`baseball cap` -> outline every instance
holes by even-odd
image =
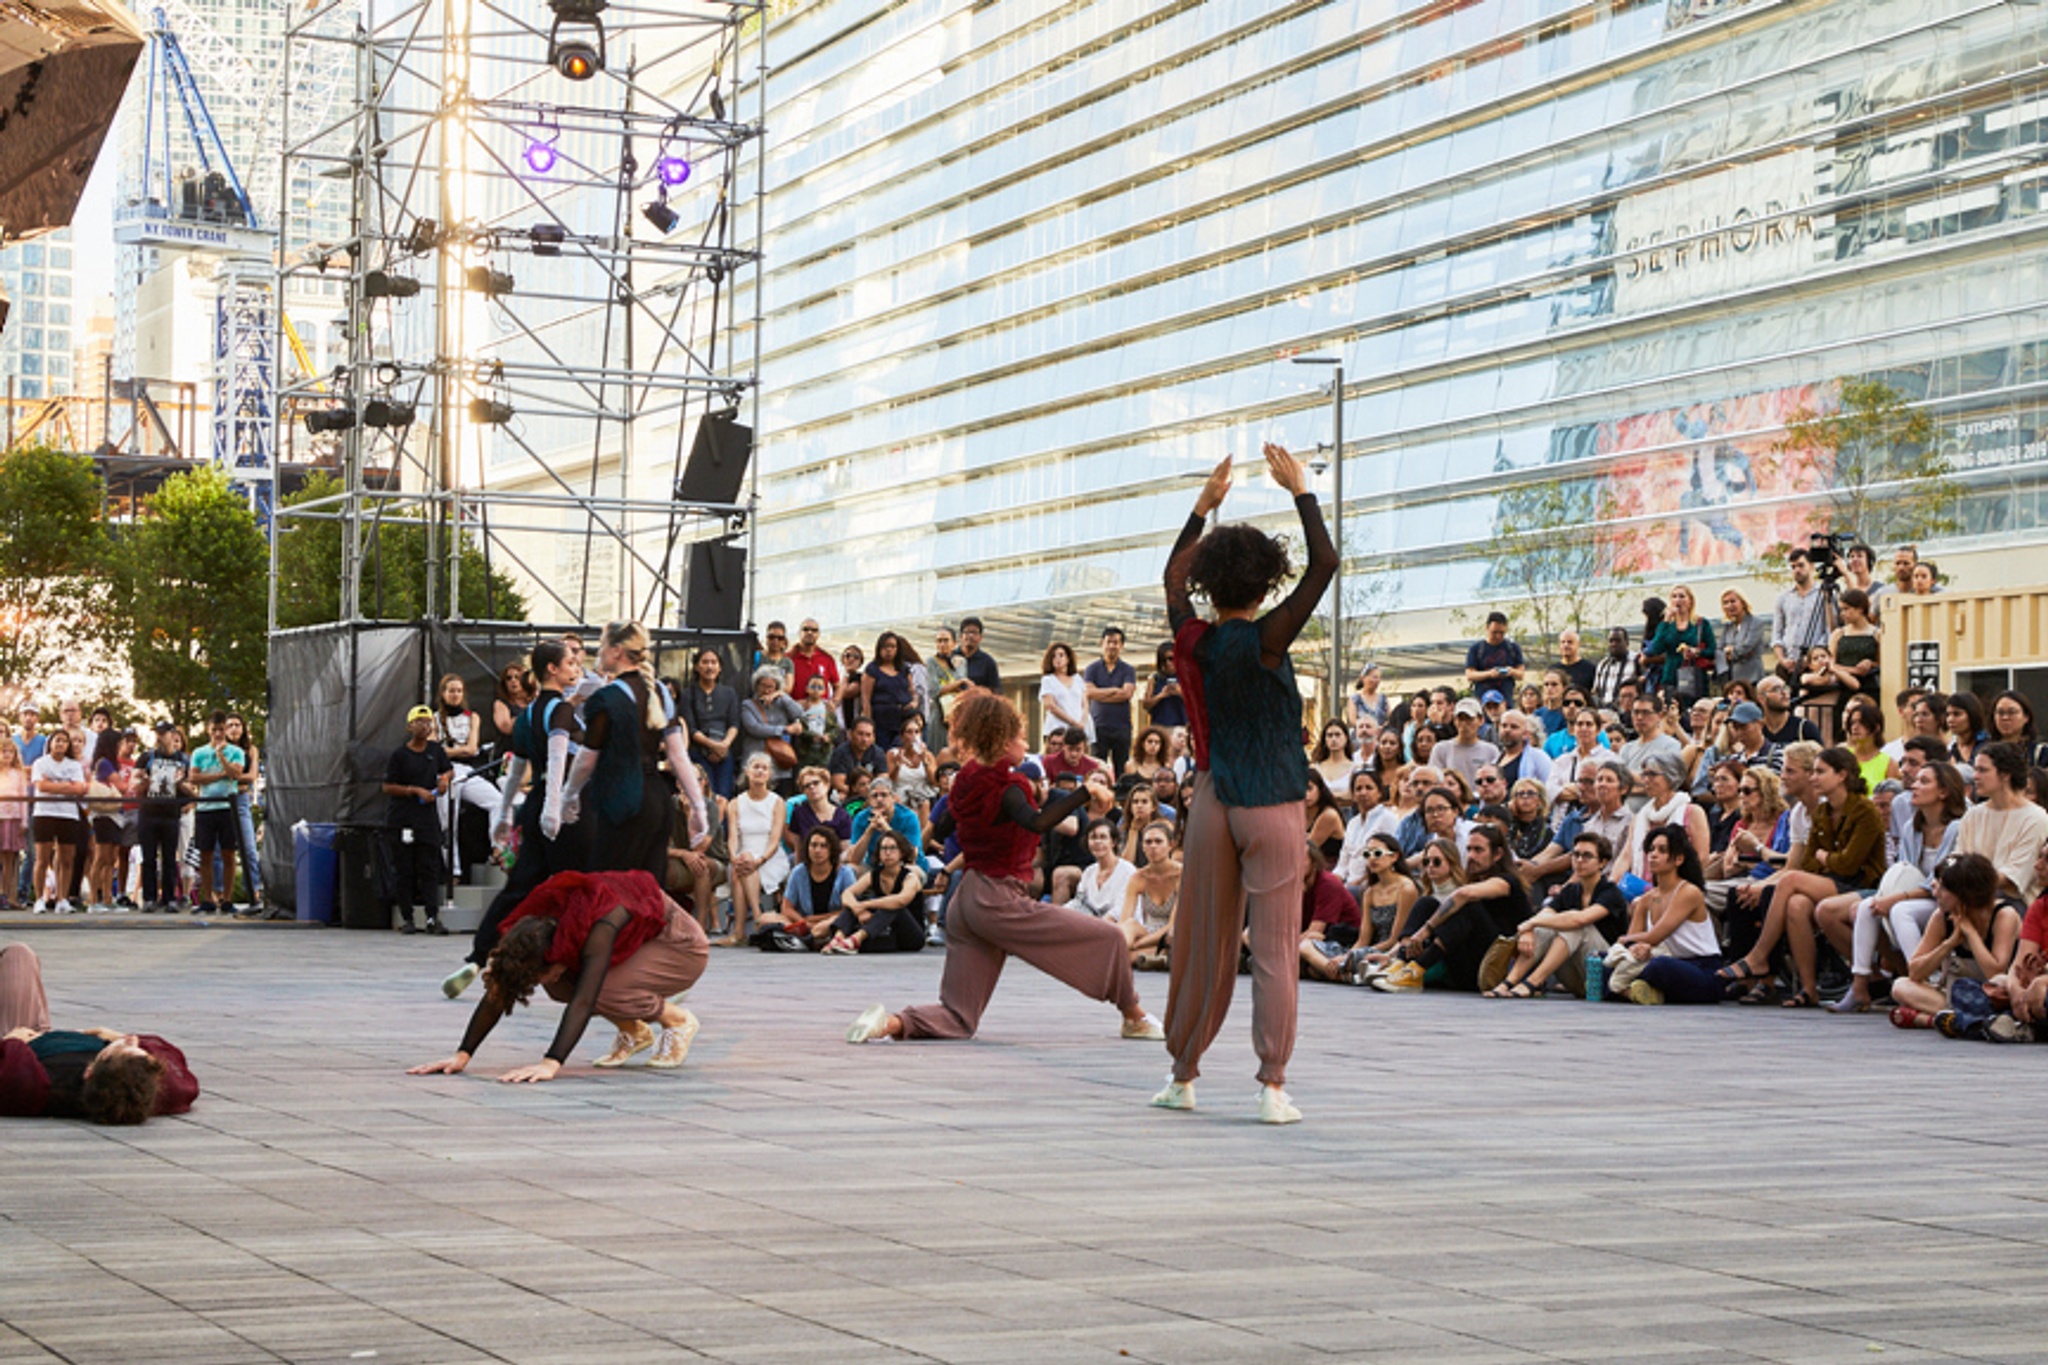
[[[176,729],[174,723],[166,719],[157,721],[153,728],[153,732],[159,735]]]
[[[432,708],[426,705],[416,705],[407,712],[406,720],[408,724],[421,719],[431,720],[435,717]]]
[[[1730,711],[1730,720],[1736,724],[1749,724],[1761,722],[1764,718],[1761,708],[1751,701],[1740,701]]]
[[[1460,716],[1483,717],[1483,709],[1480,702],[1468,697],[1458,701],[1454,708],[1454,715]]]
[[[24,701],[18,707],[17,714],[32,714],[40,716],[40,709],[33,701]]]
[[[1483,705],[1489,705],[1504,704],[1506,699],[1503,693],[1494,689],[1490,689],[1482,694],[1481,700]]]

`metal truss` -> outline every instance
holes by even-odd
[[[277,421],[329,426],[339,490],[277,510],[275,546],[298,520],[342,523],[341,619],[372,620],[363,585],[380,527],[397,517],[427,524],[429,620],[461,620],[458,544],[474,547],[527,588],[535,617],[575,623],[615,615],[677,625],[690,541],[751,535],[755,484],[728,505],[679,501],[684,458],[705,414],[756,411],[766,57],[762,0],[662,0],[602,7],[604,66],[589,81],[570,81],[549,62],[555,11],[543,0],[365,0],[359,27],[342,34],[317,14],[286,33],[280,184],[280,283],[339,281],[347,296],[347,362],[322,375],[279,380]],[[289,187],[326,178],[350,185],[347,233],[325,241],[294,208]],[[346,68],[352,99],[294,103],[301,68],[317,92]],[[754,316],[733,316],[738,284],[752,285]],[[277,629],[276,551],[273,547],[271,628]]]

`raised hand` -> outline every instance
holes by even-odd
[[[1226,455],[1213,469],[1198,496],[1195,510],[1197,515],[1206,517],[1222,504],[1232,484],[1232,456]]]
[[[1306,489],[1306,471],[1298,459],[1282,446],[1269,442],[1262,448],[1271,476],[1291,497],[1301,495]]]

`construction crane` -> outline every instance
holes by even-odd
[[[217,294],[212,353],[213,409],[211,459],[245,493],[260,523],[268,529],[276,490],[275,234],[265,229],[212,115],[177,32],[161,7],[151,10],[147,39],[141,168],[115,213],[115,240],[119,246],[202,254],[214,259]]]

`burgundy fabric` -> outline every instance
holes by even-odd
[[[560,872],[546,879],[505,919],[502,929],[507,931],[520,920],[539,917],[554,919],[558,926],[546,960],[573,968],[579,966],[583,947],[596,922],[622,905],[629,913],[628,923],[618,931],[610,962],[615,969],[668,926],[669,905],[664,892],[649,873],[639,869],[623,872]]]
[[[1208,711],[1205,702],[1202,670],[1195,657],[1197,647],[1213,625],[1200,616],[1185,621],[1174,636],[1175,674],[1180,684],[1188,722],[1188,740],[1197,771],[1209,771]]]
[[[165,1064],[153,1113],[159,1116],[180,1114],[190,1110],[201,1092],[199,1083],[190,1069],[182,1050],[158,1035],[138,1034],[137,1041],[139,1047]]]
[[[1361,907],[1338,877],[1324,871],[1303,891],[1301,929],[1305,932],[1312,923],[1320,919],[1327,928],[1343,925],[1362,927]]]
[[[1001,816],[1002,795],[1012,786],[1021,788],[1028,797],[1033,793],[1031,783],[1005,762],[990,766],[971,759],[956,775],[949,796],[949,810],[956,823],[959,845],[967,867],[991,878],[1029,882],[1040,837],[1031,830]]]
[[[47,1073],[27,1043],[17,1039],[0,1040],[0,1117],[41,1117],[46,1110],[49,1084]]]

